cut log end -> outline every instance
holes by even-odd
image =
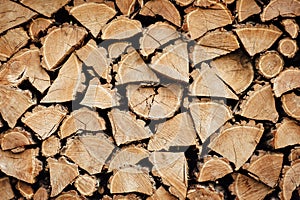
[[[294,40],[287,38],[283,38],[285,39],[280,40],[278,46],[278,51],[283,55],[289,58],[293,58],[297,52],[298,50],[297,42]]]
[[[266,78],[270,79],[278,75],[282,70],[284,65],[284,61],[277,51],[267,51],[267,52],[261,55],[260,56],[256,61],[256,66],[260,73]]]

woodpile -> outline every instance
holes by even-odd
[[[97,199],[112,200],[173,200],[177,199],[202,200],[287,200],[300,199],[300,59],[299,42],[300,0],[294,0],[50,0],[0,0],[0,199],[71,200]]]

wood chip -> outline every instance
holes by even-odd
[[[274,146],[274,148],[277,149],[286,147],[292,145],[300,144],[300,125],[294,121],[292,120],[286,119],[281,122],[281,123],[277,125],[277,128],[275,132],[273,132],[274,136],[274,142],[273,140]]]
[[[74,184],[76,188],[79,192],[81,194],[85,196],[92,196],[95,191],[96,191],[98,186],[98,182],[96,178],[96,177],[88,175],[89,174],[85,174],[77,177]]]
[[[300,120],[300,96],[293,92],[293,93],[286,94],[282,96],[281,100],[283,109],[284,109],[285,113],[286,113],[290,116],[296,119],[296,120]]]
[[[289,58],[293,58],[297,52],[299,48],[298,48],[296,40],[293,40],[289,38],[284,38],[279,41],[278,47],[278,51],[283,55]]]
[[[175,200],[178,199],[165,190],[163,186],[160,186],[154,193],[154,194],[146,199],[147,200]]]
[[[282,200],[288,200],[292,198],[292,194],[295,189],[300,186],[300,175],[299,177],[300,169],[300,164],[299,160],[297,160],[290,166],[285,166],[283,170],[283,177],[280,186],[282,190],[282,191],[279,195]]]
[[[96,38],[99,33],[104,26],[110,19],[114,17],[116,13],[115,9],[114,9],[109,6],[105,4],[94,3],[92,2],[90,3],[86,3],[76,6],[71,9],[70,14],[74,16],[78,21],[88,29],[91,31],[92,35]]]
[[[299,26],[295,20],[293,19],[283,19],[281,22],[281,23],[283,26],[285,30],[293,39],[297,38],[299,30]]]
[[[197,185],[198,186],[194,189],[191,189],[188,191],[187,198],[190,200],[206,199],[215,200],[223,200],[224,198],[224,194],[221,192],[216,191],[214,188],[210,187],[199,186]]]
[[[237,4],[236,6],[238,14],[238,20],[239,22],[243,21],[249,17],[253,15],[257,14],[261,12],[261,8],[258,5],[255,0],[237,0]]]
[[[37,18],[32,21],[29,26],[29,30],[28,30],[30,38],[34,40],[38,40],[40,38],[40,34],[45,32],[47,29],[54,21],[50,19],[42,18]]]
[[[122,13],[123,15],[128,16],[132,14],[134,10],[134,7],[136,3],[136,0],[116,0],[116,4]]]
[[[274,93],[276,97],[280,97],[283,94],[294,89],[300,88],[300,80],[299,78],[300,74],[300,70],[297,68],[290,68],[283,71],[275,78],[273,86]]]
[[[33,197],[33,200],[47,200],[49,199],[49,195],[47,190],[43,187],[40,187],[35,193]]]
[[[263,75],[265,78],[269,79],[274,77],[278,75],[282,70],[284,65],[284,61],[277,51],[268,51],[259,56],[259,57],[256,61],[256,67],[259,71],[259,73]]]
[[[300,147],[296,147],[292,149],[291,148],[291,153],[290,153],[288,158],[290,162],[292,162],[298,160],[300,157]]]
[[[1,199],[5,200],[9,200],[14,198],[15,196],[11,186],[10,181],[8,177],[5,177],[0,179],[0,191]]]
[[[59,151],[61,147],[60,139],[59,138],[55,136],[52,136],[42,142],[42,155],[46,157],[50,157],[54,156],[59,153]]]
[[[21,181],[18,181],[17,185],[16,183],[16,189],[19,190],[19,191],[21,194],[25,199],[32,199],[32,198],[34,194],[34,192],[32,186],[24,182]]]

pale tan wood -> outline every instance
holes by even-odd
[[[39,38],[40,33],[44,33],[48,28],[54,21],[51,19],[42,18],[38,18],[36,19],[35,19],[30,23],[28,33],[29,31],[29,35],[32,40],[38,40]]]
[[[300,175],[299,177],[300,171],[300,160],[297,160],[290,165],[292,166],[284,166],[283,173],[283,177],[281,181],[280,186],[282,190],[279,195],[282,200],[287,200],[291,199],[293,191],[300,185]]]
[[[51,15],[67,4],[70,0],[53,0],[49,1],[39,0],[21,0],[21,3],[30,8],[48,17],[51,17]]]
[[[270,79],[278,75],[282,70],[284,65],[284,61],[277,51],[268,51],[260,55],[256,61],[256,67],[259,71],[259,73],[263,75],[265,78]]]
[[[269,4],[266,6],[261,14],[261,20],[264,22],[275,18],[279,16],[286,17],[293,17],[300,16],[300,12],[299,8],[300,6],[300,2],[297,0],[271,0]]]
[[[142,140],[148,138],[152,136],[152,132],[148,126],[145,126],[145,122],[142,120],[136,119],[136,116],[132,113],[128,111],[123,111],[116,108],[113,108],[108,114],[112,129],[112,133],[117,145],[125,144],[134,141]]]
[[[187,194],[187,185],[188,187],[187,178],[188,177],[187,162],[185,156],[183,152],[153,152],[150,157],[150,161],[153,165],[152,172],[154,176],[159,176],[164,184],[170,186],[169,189],[170,193],[174,195],[180,199],[185,199]]]
[[[290,153],[288,158],[290,162],[296,161],[296,160],[300,159],[300,147],[297,147],[297,146],[291,150],[291,153]]]
[[[49,196],[47,189],[43,188],[45,187],[40,187],[35,193],[33,197],[33,200],[48,200]]]
[[[258,5],[255,0],[237,0],[236,7],[238,14],[238,21],[241,22],[248,18],[249,17],[253,15],[257,14],[261,12],[261,8]]]
[[[188,54],[187,43],[182,41],[176,41],[175,45],[170,45],[165,48],[164,48],[162,53],[156,53],[156,55],[152,57],[151,63],[149,66],[156,71],[163,75],[168,77],[169,78],[181,81],[188,83],[189,81],[189,59]]]
[[[87,33],[85,29],[81,27],[65,24],[60,27],[54,27],[49,29],[48,33],[42,40],[43,47],[41,49],[41,53],[43,57],[42,62],[42,66],[46,69],[52,71],[56,70],[64,59],[73,51],[75,47],[79,45],[83,40]]]
[[[169,150],[172,147],[187,147],[191,146],[196,145],[196,140],[197,134],[194,128],[192,120],[188,112],[183,112],[181,113],[176,115],[172,118],[168,120],[157,125],[156,128],[155,132],[151,138],[150,139],[148,145],[148,150],[151,151]]]
[[[299,78],[300,74],[300,70],[297,68],[288,68],[280,73],[275,79],[273,82],[274,83],[273,86],[274,93],[276,97],[280,97],[283,94],[294,89],[300,88],[300,80]]]
[[[147,200],[176,200],[176,197],[175,197],[165,190],[163,186],[160,186],[154,193],[154,194],[146,199]]]
[[[14,198],[15,196],[11,186],[10,181],[8,177],[4,177],[0,179],[0,191],[1,199],[5,200],[9,200]]]
[[[26,150],[21,153],[16,154],[9,151],[4,151],[0,150],[0,169],[1,171],[9,176],[11,176],[28,183],[35,183],[36,181],[36,177],[40,172],[42,169],[42,162],[36,158],[39,154],[39,149],[37,148],[35,149],[30,149]]]
[[[206,33],[208,31],[231,24],[233,21],[233,17],[229,9],[224,5],[220,3],[215,3],[217,4],[214,4],[208,8],[199,8],[191,12],[186,15],[186,21],[188,29],[189,34],[192,40],[200,37]]]
[[[96,177],[88,175],[89,174],[85,174],[77,177],[74,184],[76,188],[79,192],[81,194],[85,196],[92,196],[93,194],[97,189],[99,183],[98,182],[96,178]]]
[[[122,14],[126,16],[130,16],[133,12],[134,11],[134,7],[137,1],[135,0],[116,0],[116,4],[122,13]]]
[[[19,191],[24,198],[27,199],[32,199],[32,198],[34,194],[34,192],[32,186],[30,184],[20,181],[18,181],[16,185],[16,189],[19,190]]]
[[[89,3],[93,3],[104,4],[112,8],[116,8],[114,6],[114,2],[109,1],[105,0],[73,0],[74,7],[84,4]]]
[[[76,6],[71,9],[70,14],[74,16],[78,21],[88,29],[91,31],[92,35],[96,38],[99,33],[104,26],[110,19],[114,17],[116,13],[115,9],[114,9],[109,6],[105,4],[102,4],[90,2],[91,3],[86,3]]]
[[[270,48],[280,36],[282,33],[278,28],[273,25],[268,26],[266,25],[256,24],[258,25],[252,25],[248,24],[246,25],[242,25],[238,27],[234,30],[237,34],[243,45],[245,49],[249,54],[250,56],[254,56],[256,54],[266,50]]]
[[[300,120],[300,96],[294,93],[294,92],[292,93],[286,94],[282,96],[281,100],[282,104],[282,106],[285,112],[290,116],[296,119],[296,120]]]
[[[281,23],[283,26],[285,30],[293,39],[297,38],[299,30],[299,26],[295,20],[296,19],[283,19],[281,22]]]
[[[6,32],[4,35],[0,36],[0,61],[5,61],[9,58],[19,50],[26,45],[29,39],[29,37],[23,28],[14,28],[16,29],[12,29]]]
[[[65,148],[61,153],[66,156],[76,163],[80,167],[86,171],[91,174],[96,174],[101,172],[103,167],[106,163],[106,161],[111,154],[115,148],[114,144],[108,139],[104,133],[100,132],[94,134],[87,134],[80,136],[75,137],[74,139],[69,139]]]
[[[239,51],[217,58],[210,63],[211,67],[215,70],[216,74],[226,83],[238,94],[239,94],[244,91],[249,87],[252,82],[254,78],[254,72],[252,64],[250,58],[240,51]]]
[[[56,198],[54,199],[57,200],[63,200],[67,199],[68,200],[84,200],[84,198],[78,195],[76,191],[75,190],[71,190],[67,192],[63,192]]]
[[[42,144],[42,155],[46,157],[50,157],[54,156],[59,153],[59,151],[61,147],[60,139],[58,137],[54,136],[50,136],[50,137],[43,141]]]
[[[215,4],[221,2],[217,0],[195,0],[194,3],[194,5],[199,7],[208,8]]]
[[[131,194],[123,195],[113,195],[113,198],[109,197],[106,198],[108,199],[102,199],[105,200],[141,200],[143,199],[139,196],[133,193],[129,193]]]
[[[230,31],[226,31],[218,29],[218,30],[210,32],[207,33],[198,40],[193,49],[192,54],[192,60],[194,65],[196,65],[203,61],[210,60],[229,53],[233,51],[234,51],[240,47],[236,36]]]
[[[223,81],[216,74],[214,69],[210,68],[208,64],[204,63],[201,64],[201,69],[195,69],[191,74],[192,79],[193,77],[193,82],[189,86],[189,95],[192,96],[217,97],[220,97],[238,100],[238,98],[235,93],[233,93]]]
[[[162,45],[163,45],[170,41],[178,38],[179,34],[175,28],[167,23],[163,22],[158,22],[149,26],[143,31],[143,35],[140,39],[140,51],[143,56],[147,56],[151,54]]]
[[[224,194],[222,192],[218,191],[211,187],[205,187],[201,185],[196,185],[196,188],[190,189],[188,191],[187,198],[190,200],[199,200],[203,199],[216,200],[223,200],[224,198]]]
[[[109,56],[111,59],[115,59],[119,57],[126,52],[127,52],[128,48],[129,50],[131,46],[131,43],[126,41],[124,42],[115,42],[109,45],[108,48],[108,52]]]
[[[172,117],[177,110],[179,109],[183,93],[183,89],[181,85],[175,84],[170,84],[156,88],[152,86],[134,85],[129,85],[126,87],[129,107],[138,115],[147,119],[161,119],[165,118]]]
[[[289,38],[284,38],[280,40],[278,44],[278,51],[283,55],[289,58],[293,58],[299,49],[297,45],[297,44],[296,40],[293,40]]]
[[[300,125],[296,122],[292,120],[286,119],[284,119],[281,123],[277,125],[277,127],[276,131],[273,132],[274,136],[274,139],[273,144],[275,149],[283,148],[289,146],[293,145],[300,144]]]
[[[50,197],[52,197],[56,196],[61,193],[64,188],[75,180],[75,178],[79,175],[78,166],[67,161],[65,157],[61,157],[57,160],[53,158],[48,158],[47,161],[49,169],[50,175],[51,192]]]
[[[177,4],[181,6],[186,6],[192,3],[194,0],[175,0],[176,4]]]
[[[8,123],[9,127],[13,128],[16,124],[18,120],[23,114],[26,110],[36,103],[35,100],[33,100],[30,92],[26,90],[27,91],[25,91],[8,86],[1,86],[0,84],[0,112],[2,116],[3,120],[4,120]]]
[[[279,115],[276,109],[275,105],[275,101],[271,86],[271,85],[267,84],[263,86],[259,85],[254,85],[253,87],[254,91],[249,92],[247,97],[246,98],[240,105],[240,111],[237,113],[247,118],[258,120],[266,120],[271,121],[274,123],[276,123],[279,117]]]

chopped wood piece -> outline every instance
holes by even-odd
[[[233,33],[228,31],[217,30],[215,31],[209,32],[207,33],[198,40],[197,44],[195,44],[192,54],[193,64],[196,65],[199,63],[204,61],[213,59],[222,55],[224,55],[236,50],[240,47],[237,38]]]
[[[119,102],[120,98],[119,94],[117,93],[117,89],[111,89],[112,86],[108,84],[103,85],[101,84],[99,79],[97,78],[93,78],[89,83],[87,90],[83,99],[80,103],[82,105],[104,109],[119,106]]]
[[[249,95],[240,105],[240,111],[237,113],[247,118],[258,120],[265,120],[272,121],[273,123],[277,122],[277,121],[279,117],[278,113],[276,109],[274,96],[272,90],[271,85],[268,84],[263,86],[259,85],[255,85],[253,88],[255,90],[247,94]]]
[[[296,119],[296,120],[300,120],[300,96],[293,92],[293,93],[283,95],[281,99],[282,105],[283,108],[286,113],[290,116]]]
[[[277,130],[273,132],[274,136],[274,148],[276,149],[283,148],[287,146],[293,145],[300,144],[300,125],[294,121],[286,119],[284,119],[281,123],[277,125]]]
[[[267,194],[271,193],[272,189],[269,187],[259,182],[254,179],[244,175],[240,174],[235,174],[234,181],[230,186],[230,189],[233,194],[237,196],[235,197],[242,200],[263,200]]]
[[[47,139],[43,141],[42,146],[42,152],[43,156],[47,157],[51,157],[59,153],[59,151],[61,147],[60,139],[59,138],[55,136],[52,136]]]
[[[48,17],[51,17],[51,15],[67,4],[70,0],[54,0],[50,1],[38,0],[21,0],[21,3],[30,8]]]
[[[198,200],[202,199],[217,200],[224,200],[224,194],[215,190],[215,189],[211,187],[207,187],[196,185],[198,186],[194,189],[190,189],[188,192],[187,197],[189,200]]]
[[[81,194],[85,196],[92,196],[95,191],[96,191],[98,186],[98,182],[97,179],[93,176],[87,175],[89,174],[83,174],[85,175],[81,175],[76,179],[74,184],[76,188],[79,192]]]
[[[258,25],[254,25],[246,24],[248,25],[243,25],[239,27],[235,30],[245,49],[249,54],[250,56],[254,56],[256,54],[266,50],[269,49],[280,36],[282,33],[278,28],[272,25],[270,26],[263,25],[259,24]]]
[[[271,0],[269,4],[265,7],[261,15],[261,20],[264,22],[275,18],[279,16],[286,17],[293,17],[300,16],[300,12],[299,8],[300,6],[300,2],[297,0]]]
[[[188,83],[189,81],[189,59],[188,57],[187,42],[178,41],[174,44],[176,45],[171,45],[165,48],[162,53],[158,53],[153,57],[152,58],[151,62],[150,67],[156,71],[170,78]]]
[[[90,132],[94,132],[104,130],[106,129],[105,122],[105,120],[101,117],[99,117],[98,113],[87,108],[84,107],[74,111],[68,116],[67,116],[60,127],[60,131],[58,133],[61,139],[65,138],[73,134],[73,133]]]
[[[24,182],[20,181],[19,180],[16,186],[17,189],[25,199],[32,199],[32,198],[34,194],[33,188],[31,187],[32,186]]]
[[[5,61],[9,58],[15,53],[27,44],[29,37],[23,28],[15,28],[17,29],[12,29],[6,32],[4,35],[0,36],[0,61]]]
[[[14,198],[15,196],[11,186],[10,181],[8,177],[5,177],[0,179],[0,191],[1,199],[4,200],[9,200]]]
[[[181,26],[181,17],[179,12],[177,9],[170,1],[166,0],[151,0],[153,1],[149,1],[144,5],[139,13],[139,14],[147,16],[152,16],[159,15],[161,16],[168,21],[179,27]]]
[[[131,43],[127,42],[115,42],[111,44],[108,47],[108,52],[109,56],[111,59],[115,59],[119,57],[124,53],[131,47]]]
[[[192,83],[189,87],[189,95],[192,96],[196,96],[215,97],[220,97],[233,99],[238,100],[238,98],[218,76],[216,75],[215,70],[210,68],[208,64],[204,63],[202,63],[200,71],[199,69],[194,70],[191,74],[192,77],[194,81]]]
[[[52,71],[56,70],[61,63],[74,49],[77,46],[82,42],[87,33],[84,28],[79,27],[65,24],[61,27],[58,27],[50,29],[48,34],[43,39],[42,44],[43,42],[43,47],[41,48],[41,52],[43,57],[42,62],[42,66],[46,69]]]
[[[142,140],[148,138],[152,135],[151,131],[148,126],[145,126],[145,122],[142,120],[136,119],[136,117],[133,113],[119,110],[120,109],[115,109],[113,108],[108,114],[109,119],[112,127],[112,133],[117,145],[125,144],[134,141]]]
[[[296,160],[291,166],[285,166],[283,170],[283,176],[280,186],[282,190],[279,195],[282,200],[289,200],[292,198],[292,194],[295,189],[300,186],[300,175],[299,177],[300,171],[300,160]]]
[[[182,97],[183,89],[181,85],[175,84],[168,84],[170,85],[162,86],[156,88],[152,86],[134,85],[129,85],[126,87],[129,107],[138,115],[147,119],[160,119],[172,117],[177,110],[179,109]]]
[[[53,22],[53,20],[44,18],[36,18],[38,19],[34,19],[30,24],[29,29],[29,34],[30,38],[34,40],[38,40],[40,37],[39,35],[47,30],[47,29]]]
[[[143,199],[139,196],[133,193],[125,195],[113,195],[113,198],[109,197],[106,198],[108,199],[102,199],[105,200],[141,200]]]
[[[296,40],[293,40],[289,38],[284,38],[279,41],[278,47],[278,51],[283,55],[289,58],[293,58],[298,50],[298,48]]]
[[[221,134],[210,143],[209,146],[212,150],[223,156],[235,164],[235,169],[238,170],[250,157],[254,151],[262,136],[264,129],[261,124],[254,126],[250,124],[244,125],[234,125],[221,131]]]
[[[214,29],[225,26],[232,23],[233,21],[233,17],[229,9],[224,5],[220,3],[217,3],[208,8],[199,8],[191,12],[186,15],[186,21],[189,33],[192,40],[200,37],[206,33],[207,32]]]
[[[300,74],[300,70],[297,68],[290,68],[283,71],[275,78],[273,87],[274,93],[276,97],[280,97],[283,94],[294,89],[299,88],[300,88],[300,78],[299,80]]]
[[[116,0],[116,4],[122,13],[123,14],[126,16],[128,16],[132,14],[134,10],[134,7],[136,3],[136,0]]]
[[[290,162],[296,161],[296,160],[300,159],[300,147],[294,147],[296,148],[292,149],[290,154],[288,158]]]
[[[254,76],[254,72],[252,64],[250,58],[240,51],[233,53],[218,58],[214,60],[210,63],[211,67],[215,70],[217,75],[226,83],[238,94],[239,94],[244,91],[249,87],[253,80]]]
[[[160,186],[154,193],[154,194],[146,199],[147,200],[175,200],[178,199],[165,190],[163,186]]]
[[[259,71],[265,78],[270,79],[278,75],[282,70],[284,65],[284,61],[277,51],[268,51],[263,54],[259,56],[259,57],[256,61],[256,67]]]
[[[217,0],[195,0],[194,3],[194,5],[199,7],[208,8],[215,4],[221,2]],[[225,1],[227,0],[223,0]]]
[[[31,94],[29,91],[25,91],[11,87],[7,86],[0,86],[0,112],[3,119],[8,123],[9,127],[13,128],[16,124],[18,120],[28,108],[35,104],[35,100],[32,99]]]
[[[281,23],[283,26],[285,30],[293,39],[297,38],[299,30],[299,26],[295,20],[293,19],[283,19],[281,22]]]
[[[192,3],[194,0],[175,0],[176,4],[177,4],[181,6],[186,6]]]
[[[53,158],[48,158],[47,161],[50,173],[51,194],[50,197],[52,197],[56,196],[61,193],[64,188],[68,185],[75,180],[75,178],[79,175],[78,166],[67,161],[65,157],[61,157],[57,160]]]
[[[9,176],[11,176],[28,183],[36,183],[35,179],[36,177],[42,169],[42,162],[35,157],[39,155],[39,150],[38,148],[36,149],[28,149],[21,153],[15,154],[9,151],[2,151],[0,148],[0,169],[1,171]]]
[[[150,157],[150,161],[153,165],[152,172],[154,176],[159,176],[164,184],[170,186],[169,189],[170,193],[171,193],[180,199],[184,199],[186,198],[188,182],[187,181],[188,175],[187,162],[185,156],[183,152],[153,152]]]
[[[47,200],[49,199],[49,195],[47,190],[43,187],[40,187],[35,193],[33,197],[33,200]]]
[[[56,198],[54,199],[57,200],[67,200],[65,199],[70,200],[68,199],[73,200],[81,200],[85,199],[83,198],[77,194],[78,193],[74,190],[72,190],[67,192],[63,192]]]
[[[91,31],[92,35],[96,38],[99,33],[104,26],[110,19],[114,17],[116,13],[115,9],[111,8],[111,7],[105,4],[101,4],[90,2],[92,3],[86,3],[76,6],[71,9],[70,14],[74,16],[78,21],[88,29]]]
[[[192,120],[188,112],[184,112],[179,114],[168,120],[157,125],[156,130],[154,134],[150,139],[148,145],[148,150],[153,151],[158,151],[164,149],[164,150],[168,150],[172,147],[190,147],[188,146],[196,145],[196,140],[197,134],[194,128]]]
[[[142,169],[135,167],[131,166],[133,167],[129,167],[118,170],[112,177],[110,181],[110,191],[112,194],[117,193],[124,193],[137,192],[148,195],[152,195],[153,193],[153,189],[152,180],[150,176],[148,171],[146,169]]]
[[[158,22],[156,23],[151,25],[144,30],[142,38],[140,39],[140,43],[141,53],[143,56],[147,56],[153,53],[156,49],[172,40],[179,38],[179,34],[175,28],[167,23],[162,22]]]
[[[121,61],[118,64],[115,70],[117,71],[116,80],[117,80],[117,84],[124,84],[134,82],[145,82],[156,83],[160,82],[156,75],[145,63],[139,54],[136,50],[132,50],[132,51],[122,57]]]
[[[25,22],[32,18],[32,17],[36,15],[36,13],[26,8],[15,2],[14,2],[7,0],[0,0],[1,8],[0,6],[0,10],[1,16],[0,14],[1,19],[0,26],[0,33],[1,33],[9,29]],[[3,46],[1,45],[1,47],[5,47]],[[14,38],[15,39],[18,37]]]
[[[93,135],[92,134],[79,136],[73,139],[69,139],[65,148],[63,151],[63,154],[75,162],[80,167],[86,171],[91,174],[96,174],[101,172],[104,164],[105,164],[107,159],[111,154],[114,151],[115,147],[110,140],[106,137],[104,133],[100,132]]]
[[[200,164],[199,170],[199,174],[197,178],[197,181],[200,182],[211,181],[215,181],[220,178],[224,177],[224,176],[233,172],[233,171],[227,159],[221,158],[208,156],[204,158],[204,163],[202,164]]]
[[[258,5],[255,0],[237,0],[237,4],[236,6],[238,14],[238,20],[239,22],[243,21],[249,17],[253,15],[257,14],[261,12],[261,8]]]

